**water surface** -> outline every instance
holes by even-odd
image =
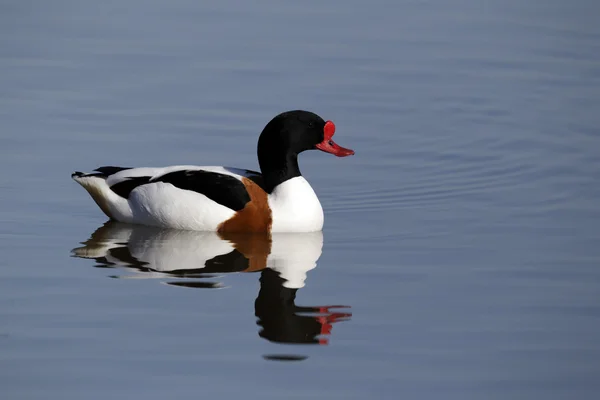
[[[600,33],[597,1],[442,1],[307,2],[283,5],[276,1],[200,3],[189,0],[97,2],[60,0],[5,3],[0,8],[0,304],[0,390],[7,399],[184,398],[285,398],[597,398],[600,388],[600,305],[600,208],[600,138]],[[321,199],[326,218],[321,247],[312,261],[288,262],[287,277],[263,259],[276,243],[257,242],[258,253],[238,250],[236,240],[111,227],[84,191],[69,178],[71,172],[104,165],[155,166],[178,164],[221,165],[257,169],[255,150],[258,133],[274,114],[297,107],[311,110],[337,123],[336,141],[357,151],[355,157],[339,159],[317,152],[301,155],[300,168]],[[90,247],[94,260],[70,250]],[[209,243],[213,254],[202,253],[195,242]],[[289,246],[311,247],[294,238]],[[100,232],[100,243],[90,242],[93,232]]]

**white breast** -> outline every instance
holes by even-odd
[[[324,216],[322,207],[314,191],[308,182],[304,178],[300,176],[288,180],[277,186],[269,196],[268,202],[272,212],[272,232],[310,232],[321,231],[324,223]]]

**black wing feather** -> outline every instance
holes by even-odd
[[[152,179],[149,183],[158,182],[162,182],[169,183],[180,189],[193,191],[204,195],[210,199],[218,203],[235,211],[243,209],[247,203],[251,200],[246,188],[242,182],[236,178],[229,175],[202,170],[180,170],[163,175]]]
[[[149,182],[152,177],[145,176],[140,177],[130,177],[126,179],[111,186],[110,189],[114,192],[120,196],[124,198],[128,198],[132,190],[140,186]]]
[[[104,166],[96,169],[93,171],[96,171],[107,177],[121,171],[131,169],[130,167],[126,167],[108,166]]]

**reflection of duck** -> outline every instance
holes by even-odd
[[[307,271],[315,268],[322,251],[323,237],[322,232],[302,233],[286,233],[269,235],[257,234],[238,234],[175,230],[167,230],[145,226],[124,224],[110,221],[95,231],[83,246],[72,250],[76,257],[95,259],[101,267],[117,267],[128,268],[141,272],[140,277],[172,277],[193,279],[180,279],[168,283],[172,285],[202,288],[221,288],[220,284],[199,279],[212,277],[216,274],[236,272],[261,272],[259,293],[255,303],[255,314],[261,327],[260,336],[271,341],[285,343],[315,343],[326,344],[327,340],[321,336],[330,334],[332,323],[347,319],[352,314],[330,312],[332,306],[302,307],[295,305],[296,291],[305,285]]]
[[[249,272],[265,268],[271,240],[266,235],[230,234],[233,240],[228,240],[214,232],[205,232],[178,230],[168,230],[147,226],[133,225],[110,221],[95,231],[82,247],[72,250],[75,256],[83,258],[93,258],[103,266],[116,266],[132,268],[142,272],[149,272],[155,274],[144,274],[145,277],[160,276],[175,276],[175,277],[234,272]]]
[[[258,160],[262,173],[236,168],[221,167],[175,166],[163,168],[128,168],[109,166],[101,167],[91,173],[75,172],[71,177],[84,187],[105,214],[113,220],[167,228],[225,232],[304,232],[321,231],[323,224],[323,211],[320,203],[312,188],[302,176],[298,166],[298,155],[304,151],[316,149],[342,157],[354,154],[352,150],[338,146],[332,139],[335,132],[335,125],[310,112],[298,110],[279,114],[266,125],[258,140]]]

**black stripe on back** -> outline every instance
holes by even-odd
[[[251,200],[246,188],[242,182],[236,178],[231,176],[219,173],[201,170],[181,170],[173,172],[154,178],[151,182],[162,182],[169,183],[180,189],[192,191],[199,193],[218,203],[235,211],[243,209],[247,203]]]
[[[105,175],[101,173],[85,173],[80,171],[76,171],[70,175],[72,176],[70,177],[74,178],[91,177],[95,177],[106,178],[106,175]]]
[[[128,198],[132,190],[139,186],[140,186],[149,182],[152,177],[143,176],[141,177],[130,177],[123,181],[116,183],[109,188],[114,192],[120,196],[124,198]]]
[[[131,169],[130,167],[126,167],[108,166],[104,166],[96,169],[93,171],[96,171],[107,177],[121,171]]]
[[[251,170],[238,168],[224,167],[228,171],[244,176],[252,181],[264,190],[266,191],[262,174],[259,172]]]

